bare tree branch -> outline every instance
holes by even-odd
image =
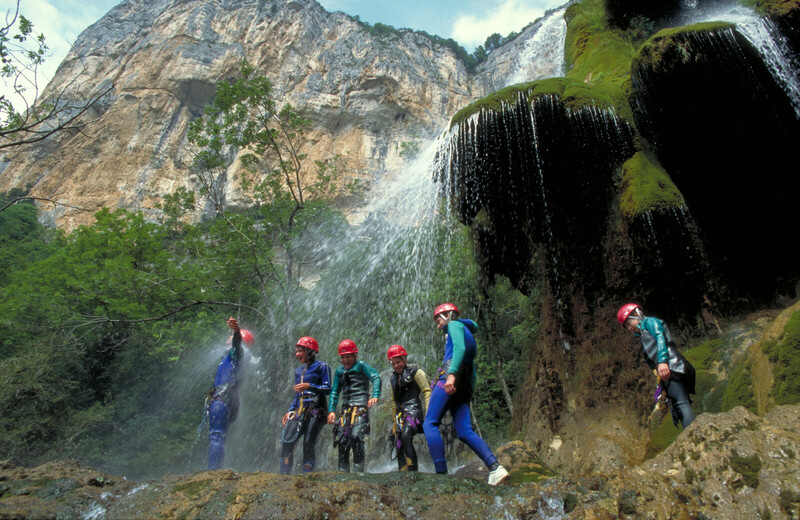
[[[64,203],[48,198],[43,197],[27,196],[22,196],[14,199],[9,202],[0,208],[0,212],[4,211],[10,207],[20,202],[27,200],[32,200],[46,202],[51,203],[55,206],[61,206],[82,211],[92,211],[91,209],[85,208]]]
[[[104,316],[82,315],[80,316],[89,320],[85,324],[104,323],[123,323],[127,324],[160,321],[189,309],[200,305],[217,306],[224,306],[242,309],[247,309],[263,319],[267,320],[267,316],[257,309],[249,305],[237,303],[206,300],[197,300],[174,309],[161,315],[147,318],[131,319],[117,319]]]

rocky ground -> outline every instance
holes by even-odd
[[[307,476],[284,476],[261,472],[206,471],[188,475],[171,475],[145,482],[131,481],[63,460],[31,468],[19,467],[8,461],[0,463],[0,518],[118,519],[127,518],[334,519],[338,518],[395,519],[460,518],[552,519],[673,518],[681,519],[800,518],[800,405],[776,407],[761,418],[740,407],[721,414],[702,414],[664,453],[636,467],[587,475],[555,475],[537,463],[532,453],[517,441],[498,450],[502,461],[513,470],[508,483],[494,488],[484,483],[485,471],[479,464],[468,464],[451,477],[398,473],[354,475],[323,471]]]

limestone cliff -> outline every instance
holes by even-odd
[[[53,199],[85,210],[68,207],[43,207],[47,220],[67,229],[92,220],[92,213],[102,206],[151,210],[163,195],[186,183],[192,158],[186,139],[187,126],[214,97],[215,83],[235,77],[240,60],[247,59],[275,83],[281,103],[291,103],[315,124],[303,143],[311,161],[340,153],[350,176],[373,176],[402,167],[399,144],[435,135],[458,108],[486,93],[484,82],[472,82],[463,64],[451,50],[409,30],[376,35],[342,12],[329,13],[313,0],[157,0],[126,0],[85,31],[60,67],[48,91],[64,89],[76,98],[85,97],[95,85],[113,83],[114,89],[92,115],[104,117],[81,133],[63,134],[35,146],[9,151],[0,167],[0,190],[31,185],[34,195]],[[227,193],[229,202],[242,202],[233,185]]]
[[[543,33],[564,31],[563,10],[550,19],[534,21],[511,43],[492,53],[476,74],[470,74],[451,49],[411,30],[377,31],[340,12],[329,13],[313,0],[157,0],[125,0],[81,34],[43,96],[64,90],[72,99],[85,99],[99,86],[113,85],[113,89],[86,118],[101,118],[81,132],[63,133],[35,145],[13,149],[0,160],[0,191],[31,186],[32,195],[55,200],[64,205],[42,205],[44,219],[67,230],[92,221],[92,214],[102,206],[145,210],[155,219],[159,213],[154,208],[163,195],[188,184],[193,150],[186,139],[188,125],[213,100],[216,82],[234,79],[244,58],[274,83],[279,103],[290,103],[314,123],[301,145],[311,161],[340,154],[347,175],[367,181],[403,168],[402,145],[431,138],[444,128],[456,110],[508,83],[528,79],[530,75],[559,74],[564,62],[560,45],[537,60],[526,61],[541,49]],[[235,181],[235,162],[227,175],[226,200],[233,205],[247,203]]]

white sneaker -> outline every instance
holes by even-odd
[[[495,470],[490,472],[488,478],[488,485],[496,485],[500,483],[508,477],[509,475],[508,471],[501,465]]]

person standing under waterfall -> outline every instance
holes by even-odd
[[[690,394],[695,394],[695,368],[678,351],[674,340],[665,323],[660,319],[644,315],[639,304],[627,303],[618,310],[617,319],[622,326],[632,332],[641,342],[641,352],[647,365],[656,372],[657,380],[657,388],[655,397],[657,401],[662,393],[666,393],[667,402],[672,413],[673,423],[677,426],[679,421],[684,429],[695,420],[695,414],[691,405]]]
[[[219,363],[215,376],[213,389],[208,394],[206,410],[209,422],[209,447],[208,470],[221,469],[224,459],[224,448],[227,431],[230,424],[234,422],[238,414],[239,403],[238,394],[238,389],[243,377],[243,365],[244,351],[242,347],[242,341],[249,348],[254,344],[254,336],[248,331],[240,328],[237,320],[231,317],[227,321],[227,326],[234,332],[230,339],[231,347]]]
[[[435,308],[434,315],[435,325],[445,333],[445,349],[443,363],[438,372],[438,377],[433,387],[423,427],[429,449],[437,474],[447,474],[447,464],[444,445],[439,429],[439,423],[448,410],[452,416],[458,438],[469,446],[480,458],[489,469],[488,484],[497,485],[508,477],[508,471],[501,465],[484,440],[473,431],[471,423],[470,402],[474,391],[477,373],[474,364],[477,351],[477,343],[473,335],[479,328],[474,321],[467,319],[459,319],[459,310],[451,303],[444,303]]]
[[[282,418],[281,451],[279,469],[281,474],[289,474],[293,465],[293,455],[294,447],[299,437],[303,435],[303,456],[302,473],[308,473],[314,470],[316,461],[315,451],[317,438],[325,423],[326,399],[331,390],[331,375],[329,366],[324,362],[315,360],[319,350],[318,342],[312,337],[304,336],[297,341],[295,348],[295,357],[302,365],[295,370],[293,391],[294,397],[288,411]]]
[[[337,368],[334,376],[327,420],[329,424],[334,424],[334,446],[338,445],[338,470],[350,472],[349,456],[351,449],[353,454],[353,471],[364,472],[364,437],[370,433],[368,409],[377,404],[381,390],[381,379],[379,373],[365,362],[357,360],[358,350],[354,341],[345,338],[337,347],[342,365]],[[336,410],[340,394],[342,398],[341,411],[337,421]],[[370,394],[370,382],[373,388]]]
[[[418,471],[418,463],[417,454],[413,444],[413,437],[421,431],[431,392],[426,375],[422,370],[414,366],[407,365],[407,352],[402,345],[392,345],[386,353],[393,370],[390,381],[393,394],[393,426],[392,435],[396,452],[399,471]]]

